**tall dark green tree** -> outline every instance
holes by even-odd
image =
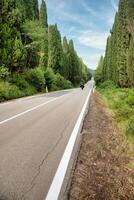
[[[49,51],[48,56],[48,67],[52,68],[54,71],[55,72],[60,72],[62,66],[63,60],[63,53],[62,49],[61,36],[59,30],[57,29],[57,25],[52,25],[49,27],[48,44]]]
[[[2,0],[1,15],[1,19],[0,30],[1,28],[0,35],[1,41],[0,60],[0,65],[3,66],[7,67],[11,72],[14,71],[22,71],[25,66],[25,62],[24,57],[26,56],[26,52],[24,47],[22,43],[20,29],[21,31],[22,20],[22,16],[19,10],[16,5],[16,1],[14,0]]]
[[[134,86],[134,38],[132,38],[130,44],[128,51],[127,64],[127,71],[129,80],[129,84],[130,86]]]
[[[70,80],[74,85],[78,85],[80,82],[80,71],[79,66],[78,57],[74,48],[73,40],[70,40],[69,43],[70,61],[70,64],[69,68],[70,74],[69,72],[70,76]]]
[[[48,65],[48,28],[47,13],[47,9],[46,4],[44,0],[42,0],[42,3],[40,9],[40,13],[39,18],[41,25],[44,29],[45,34],[44,35],[44,41],[42,47],[42,54],[40,60],[40,67],[41,65],[44,69],[45,66],[45,69]]]
[[[119,3],[119,10],[115,17],[115,19],[111,32],[111,36],[108,37],[107,43],[104,60],[102,78],[104,81],[107,80],[111,80],[113,81],[121,87],[127,87],[131,85],[132,85],[132,79],[134,79],[130,76],[133,74],[133,43],[134,23],[134,2],[133,0],[127,1],[129,0],[120,0]]]
[[[64,66],[61,73],[66,79],[69,79],[69,47],[68,42],[66,37],[64,37],[63,40],[63,66]]]
[[[39,14],[41,25],[45,28],[49,27],[48,26],[47,15],[47,9],[46,4],[44,0],[42,0],[40,11],[40,16]]]
[[[26,1],[28,0],[23,0],[24,2],[25,9],[26,15],[26,19],[33,20],[39,19],[39,11],[38,4],[38,0],[30,0]]]
[[[129,35],[130,43],[127,56],[127,70],[129,81],[130,86],[134,86],[134,2],[133,0],[129,0],[128,3],[128,27]]]
[[[97,67],[94,79],[95,79],[96,83],[97,84],[103,82],[103,78],[104,68],[103,70],[104,64],[104,60],[102,55],[99,61],[98,67]]]
[[[46,29],[44,29],[44,37],[43,42],[41,46],[41,48],[40,61],[39,65],[44,69],[46,69],[48,65],[48,30]]]

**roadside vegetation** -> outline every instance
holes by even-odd
[[[98,86],[98,90],[101,94],[104,100],[110,109],[114,111],[117,122],[119,123],[127,137],[134,143],[134,88],[121,88],[117,87],[114,83],[110,81],[106,81]]]
[[[58,29],[57,24],[53,25],[48,25],[47,14],[47,7],[45,1],[43,0],[39,11],[38,0],[32,0],[28,1],[24,0],[2,0],[0,10],[0,17],[1,21],[0,26],[1,31],[0,34],[1,41],[0,58],[0,102],[6,100],[34,94],[41,92],[45,92],[47,86],[49,91],[51,91],[76,87],[82,82],[87,82],[92,76],[86,65],[83,63],[82,59],[78,56],[76,51],[74,47],[73,40],[68,40],[65,36],[62,40],[60,32]]]
[[[95,79],[97,87],[100,92],[106,101],[108,105],[114,112],[117,120],[120,124],[127,136],[133,140],[134,140],[134,1],[132,0],[128,1],[124,0],[119,0],[119,9],[116,14],[114,23],[109,35],[107,41],[105,56],[101,56],[95,75]]]

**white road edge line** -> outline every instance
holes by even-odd
[[[65,176],[67,169],[72,153],[76,139],[80,129],[82,120],[83,120],[84,116],[91,93],[92,89],[91,88],[87,97],[83,107],[77,121],[73,130],[70,138],[63,155],[59,165],[52,182],[46,197],[45,200],[58,200],[58,199],[62,186]]]

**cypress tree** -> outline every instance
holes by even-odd
[[[26,19],[33,20],[39,19],[39,13],[38,4],[38,0],[23,0],[24,2],[24,4],[26,12]]]
[[[129,87],[127,86],[134,84],[132,83],[133,71],[133,48],[134,20],[134,1],[132,0],[120,0],[119,5],[119,10],[115,17],[115,19],[111,32],[111,36],[108,37],[107,43],[104,60],[102,77],[104,81],[109,79],[113,81],[122,87]]]
[[[40,64],[39,65],[43,68],[47,68],[48,64],[48,30],[46,29],[44,29],[44,39],[41,49],[42,55],[41,53],[40,60]]]
[[[63,58],[63,53],[62,48],[61,37],[60,33],[57,28],[57,25],[51,25],[50,27],[49,25],[48,44],[48,50],[49,48],[48,53],[49,51],[48,56],[48,66],[54,70],[54,72],[60,72],[62,66]]]
[[[40,60],[40,66],[44,68],[45,66],[45,69],[48,65],[48,29],[47,14],[47,9],[46,4],[44,0],[42,0],[42,3],[41,4],[39,18],[41,26],[44,28],[45,35],[44,33],[44,41],[42,47],[42,52]]]
[[[64,37],[63,40],[63,64],[64,68],[62,73],[65,78],[68,79],[69,79],[69,47],[68,42],[66,37]]]
[[[129,0],[128,3],[128,26],[129,36],[130,44],[128,49],[127,58],[127,71],[129,80],[129,84],[130,86],[134,86],[134,2],[133,0]]]
[[[70,69],[69,68],[70,74],[69,72],[70,76],[70,80],[74,85],[78,85],[79,84],[81,80],[80,76],[80,72],[79,59],[76,52],[74,48],[73,40],[70,40],[69,43],[70,61],[70,67],[69,65]]]
[[[47,17],[47,9],[46,4],[44,0],[42,0],[40,11],[40,19],[41,25],[45,28],[49,27],[48,26]]]
[[[132,38],[130,44],[128,51],[127,64],[127,71],[129,79],[129,86],[134,86],[134,38]]]
[[[99,61],[98,66],[96,70],[95,77],[94,78],[96,82],[96,84],[98,84],[102,82],[103,82],[103,68],[104,60],[102,55]]]
[[[24,57],[26,56],[26,52],[22,43],[20,29],[21,31],[22,20],[22,16],[16,4],[16,1],[14,0],[2,0],[1,15],[1,19],[0,30],[1,28],[0,35],[1,41],[0,60],[0,65],[3,66],[8,67],[10,71],[18,71],[18,69],[22,71],[22,70],[25,66]]]
[[[33,5],[34,15],[34,19],[39,19],[39,11],[38,4],[38,0],[33,0]]]
[[[26,51],[22,43],[21,39],[16,37],[14,41],[14,42],[11,55],[12,64],[11,67],[11,71],[19,72],[24,70],[23,67],[25,66],[26,60]]]

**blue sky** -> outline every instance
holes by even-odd
[[[89,68],[95,69],[98,63],[100,56],[104,54],[106,44],[106,40],[108,36],[113,23],[115,14],[118,7],[118,0],[46,0],[47,7],[48,13],[48,23],[53,24],[57,23],[57,24],[62,36],[67,36],[68,39],[73,39],[75,48],[77,50],[78,54]],[[39,0],[40,5],[41,0]]]

